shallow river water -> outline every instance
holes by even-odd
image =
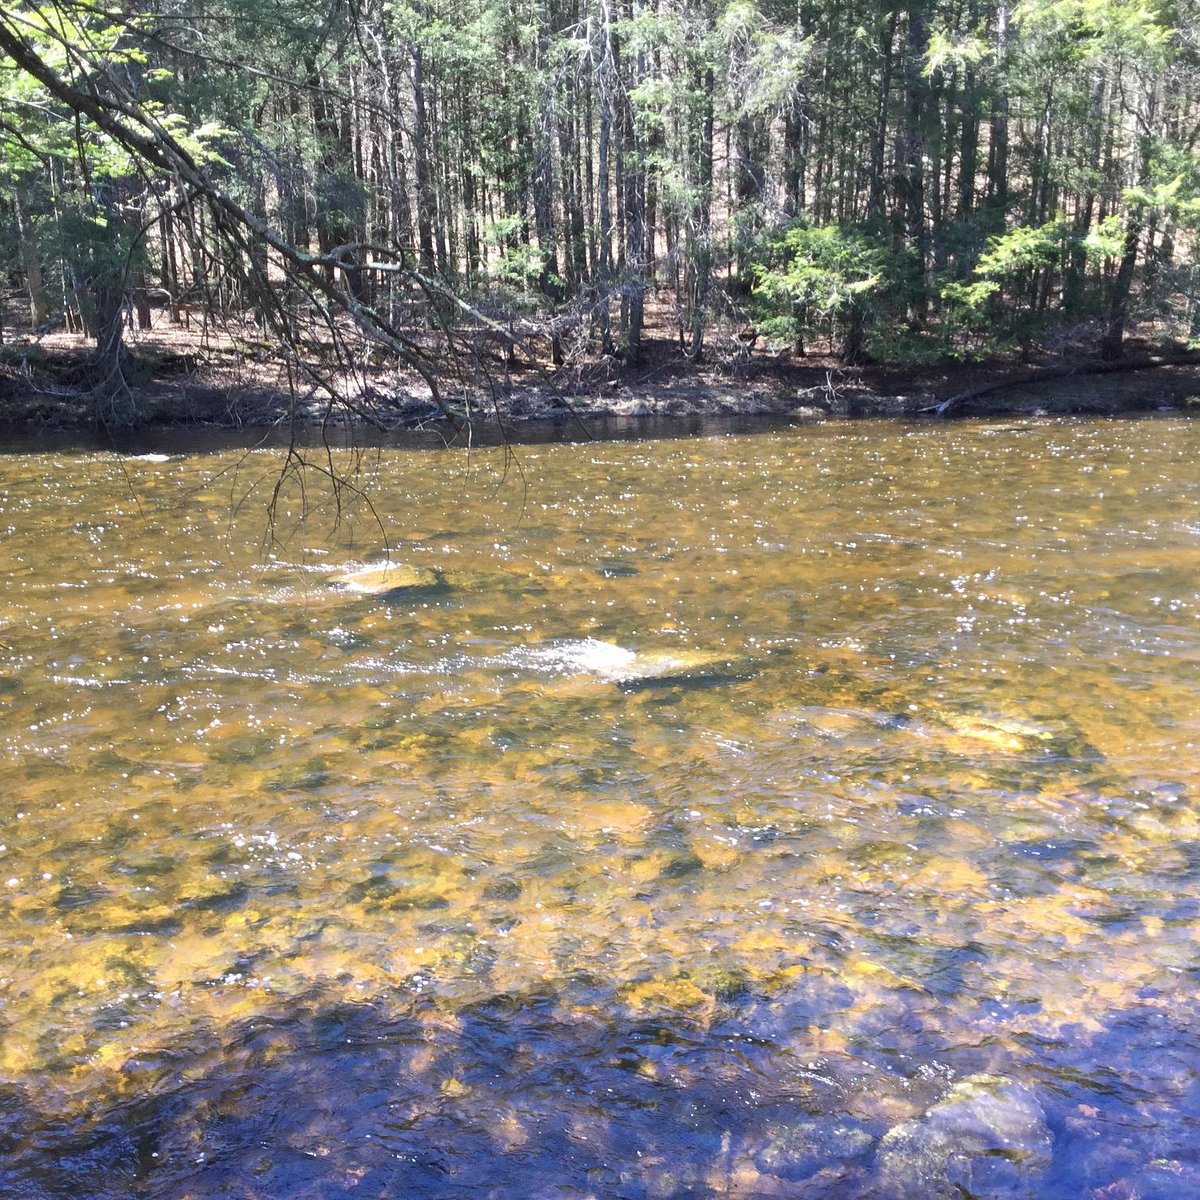
[[[278,451],[163,456],[10,454],[0,462],[0,1196],[20,1198],[566,1197],[1084,1197],[1131,1200],[1200,1195],[1200,424],[1163,421],[826,427],[680,440],[334,456],[351,478],[339,513],[314,472],[302,495]],[[391,557],[390,577],[352,572]]]

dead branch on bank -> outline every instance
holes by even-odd
[[[1086,363],[1058,368],[1046,368],[1019,376],[996,380],[961,391],[943,401],[917,410],[918,414],[945,417],[951,415],[953,411],[972,401],[1007,390],[1066,379],[1137,371],[1159,367],[1200,364],[1200,354],[1190,353],[1176,356],[1157,356],[1131,361]]]

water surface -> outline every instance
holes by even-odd
[[[194,456],[9,454],[0,469],[0,1194],[22,1197],[326,1197],[1084,1196],[1115,1200],[1199,1194],[1200,626],[1200,428],[1171,421],[822,427],[685,440],[334,456],[327,464],[352,477],[336,502],[318,476],[282,476],[279,450]],[[389,555],[410,585],[376,596],[333,579]],[[981,1074],[996,1097],[991,1109],[960,1097]],[[1005,1145],[999,1127],[1019,1109],[1029,1117]]]

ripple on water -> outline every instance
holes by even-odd
[[[211,481],[234,458],[181,459],[155,471],[153,518],[137,516],[115,460],[0,459],[0,522],[19,582],[0,603],[3,754],[0,764],[1,1193],[27,1197],[352,1195],[630,1196],[992,1194],[1099,1197],[1200,1193],[1193,1146],[1197,1116],[1194,916],[1200,903],[1194,554],[1192,426],[1036,423],[1019,429],[854,430],[528,452],[537,480],[518,498],[486,450],[465,479],[455,456],[403,457],[372,498],[399,562],[436,573],[436,586],[358,590],[331,582],[346,564],[379,562],[379,527],[349,526],[325,547],[310,526],[264,563],[262,513]],[[275,528],[299,514],[285,493]]]

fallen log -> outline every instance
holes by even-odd
[[[1166,366],[1200,364],[1200,354],[1189,353],[1175,356],[1152,356],[1147,358],[1113,363],[1105,362],[1075,364],[1067,367],[1041,369],[1020,376],[1004,378],[964,390],[944,400],[917,410],[918,415],[930,414],[939,417],[944,417],[963,404],[1001,391],[1063,379],[1134,371]]]

